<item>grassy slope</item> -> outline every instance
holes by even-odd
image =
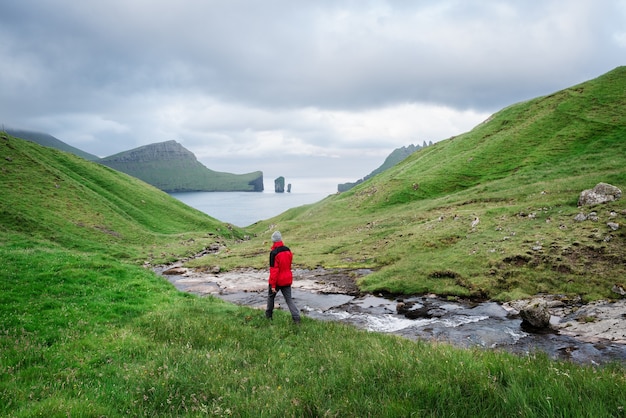
[[[97,251],[128,260],[148,260],[163,261],[170,260],[182,254],[167,254],[174,237],[182,242],[173,246],[185,245],[189,253],[200,250],[203,246],[221,237],[233,237],[243,234],[240,230],[233,228],[183,204],[165,193],[136,179],[98,164],[89,162],[73,155],[5,135],[0,141],[4,158],[0,160],[0,194],[4,197],[0,203],[1,224],[0,229],[6,237],[10,236],[28,241],[57,244],[63,247]],[[172,250],[178,252],[180,247]]]
[[[32,131],[8,129],[7,133],[13,136],[35,142],[43,146],[54,148],[80,156],[82,158],[92,161],[98,160],[100,158],[95,155],[86,152],[71,146],[48,134]]]
[[[378,270],[360,282],[364,290],[400,293],[435,292],[439,294],[510,299],[544,292],[580,295],[590,299],[610,296],[613,282],[626,275],[625,227],[613,233],[605,224],[611,219],[623,224],[626,219],[626,200],[622,200],[595,208],[577,209],[578,194],[600,182],[607,182],[626,190],[626,111],[626,67],[621,67],[596,79],[559,92],[505,108],[471,131],[420,150],[395,167],[345,193],[332,196],[317,204],[294,209],[253,227],[258,239],[243,243],[228,254],[198,260],[195,265],[218,264],[228,267],[251,264],[263,266],[264,256],[253,251],[260,240],[268,240],[271,224],[280,229],[297,254],[297,260],[302,266],[351,267],[370,267]],[[572,219],[580,211],[598,211],[599,221],[578,223]],[[475,216],[481,220],[476,229],[470,226]],[[617,212],[617,218],[610,218],[610,211]]]
[[[382,165],[364,177],[354,182],[344,183],[338,185],[338,191],[341,192],[349,190],[358,184],[370,178],[387,170],[405,159],[415,151],[420,149],[422,147],[420,146],[411,145],[395,149],[385,160]]]

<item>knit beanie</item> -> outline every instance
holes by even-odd
[[[272,234],[271,238],[273,242],[277,242],[282,241],[282,236],[280,232],[279,231],[276,231]]]

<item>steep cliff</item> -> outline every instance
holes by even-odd
[[[263,191],[263,173],[259,171],[243,174],[237,174],[218,172],[209,169],[197,160],[194,154],[175,141],[171,140],[164,142],[147,145],[100,159],[97,162],[140,179],[166,192],[201,191]]]

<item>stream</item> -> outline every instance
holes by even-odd
[[[518,312],[513,307],[493,302],[474,303],[469,301],[444,299],[434,296],[413,296],[400,299],[368,294],[359,294],[354,284],[354,271],[349,274],[319,270],[294,270],[293,296],[297,306],[305,316],[319,320],[344,322],[368,331],[395,334],[409,339],[447,342],[459,347],[470,348],[499,349],[522,355],[529,355],[539,351],[544,352],[552,359],[567,360],[582,364],[605,364],[609,362],[626,363],[626,340],[603,338],[602,332],[590,335],[575,318],[575,313],[563,311],[550,319],[555,329],[543,332],[534,332],[523,328]],[[267,272],[258,270],[244,270],[222,273],[197,272],[180,267],[158,267],[154,271],[165,276],[178,290],[203,296],[212,295],[229,302],[259,309],[264,311],[267,291]],[[614,307],[618,308],[609,327],[618,328],[621,337],[626,331],[626,303]],[[413,319],[411,315],[398,313],[399,304],[411,307],[412,311],[421,313]],[[280,292],[276,298],[276,309],[287,309]],[[367,271],[355,272],[364,276]],[[600,320],[595,326],[603,325]]]

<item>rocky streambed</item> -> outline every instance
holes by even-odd
[[[542,301],[549,311],[550,328],[541,331],[526,328],[519,314],[528,301],[519,301],[503,304],[492,302],[475,303],[470,301],[443,299],[432,295],[396,298],[360,293],[354,282],[358,277],[370,273],[366,270],[351,271],[316,269],[312,270],[294,270],[293,294],[297,305],[306,316],[321,320],[341,321],[374,332],[390,333],[413,339],[444,341],[462,347],[481,347],[487,349],[499,349],[521,354],[531,354],[540,350],[555,359],[565,359],[584,364],[602,364],[614,361],[626,363],[626,300],[594,302],[590,304],[566,303],[552,297],[545,297]],[[251,269],[216,273],[197,271],[178,266],[156,267],[155,272],[163,275],[179,290],[203,296],[212,295],[233,303],[265,310],[268,271]],[[280,294],[276,300],[279,305],[284,302]]]

